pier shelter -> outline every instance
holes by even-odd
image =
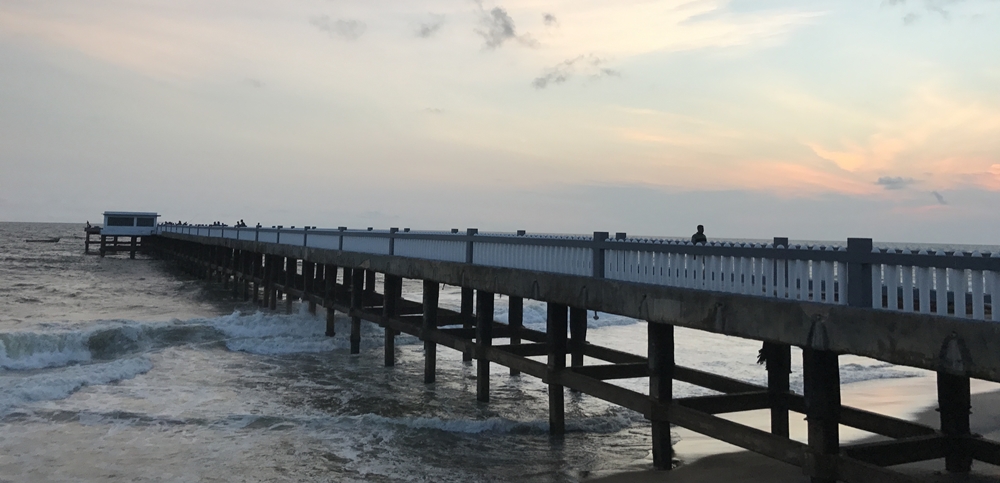
[[[107,252],[129,251],[130,258],[135,258],[136,251],[143,249],[143,238],[154,235],[157,231],[157,225],[156,221],[159,215],[153,212],[140,212],[108,211],[103,214],[104,218],[104,227],[100,229],[100,254],[103,258]]]

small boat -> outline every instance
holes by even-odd
[[[35,239],[28,239],[24,240],[27,242],[34,243],[55,243],[60,241],[60,237],[53,237],[55,238]]]

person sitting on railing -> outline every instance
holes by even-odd
[[[707,243],[707,237],[704,233],[704,225],[697,225],[697,231],[693,236],[692,234],[691,240],[692,244]]]

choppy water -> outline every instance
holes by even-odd
[[[261,312],[177,271],[164,262],[142,258],[84,256],[81,225],[0,223],[0,481],[431,481],[438,482],[501,481],[555,482],[577,481],[592,471],[649,465],[649,426],[642,416],[578,393],[567,393],[567,437],[555,442],[547,436],[547,388],[532,377],[509,377],[507,368],[493,367],[490,404],[475,401],[475,368],[450,349],[439,350],[438,382],[429,386],[422,383],[422,346],[410,336],[397,339],[397,367],[382,367],[382,330],[365,323],[360,356],[350,356],[347,320],[339,320],[337,337],[324,337],[325,320],[296,307],[292,315]],[[677,329],[677,362],[758,383],[765,382],[765,371],[755,363],[758,343],[682,329]],[[645,324],[603,313],[590,323],[589,340],[639,354],[645,353]],[[845,355],[841,363],[843,382],[914,376],[919,372]],[[525,301],[525,325],[544,328],[544,304]],[[460,292],[451,286],[442,292],[442,304],[457,308]],[[676,396],[709,393],[677,382]],[[63,237],[58,244],[25,243],[26,238]],[[645,392],[645,381],[627,380],[618,383]],[[418,299],[419,286],[406,285],[403,296]],[[497,300],[498,319],[505,318],[506,298]]]

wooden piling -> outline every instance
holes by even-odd
[[[424,339],[425,363],[424,378],[424,383],[434,383],[436,375],[436,343],[428,338],[427,334],[433,330],[437,330],[438,308],[440,286],[437,282],[429,280],[423,280],[422,302],[423,304],[422,334],[421,338]]]
[[[492,329],[494,318],[494,293],[480,290],[477,292],[476,323],[477,375],[477,400],[484,403],[489,401],[489,384],[490,362],[485,356],[485,350],[492,346]]]
[[[761,350],[766,366],[767,374],[769,403],[771,415],[771,432],[776,435],[789,436],[789,415],[787,398],[789,394],[789,375],[791,371],[791,354],[789,345],[769,342],[764,342]]]
[[[383,292],[384,296],[383,311],[383,316],[388,319],[397,317],[399,312],[399,300],[401,296],[402,284],[402,278],[397,276],[385,275],[383,281]],[[387,325],[384,329],[384,366],[389,367],[395,365],[395,337],[397,333],[395,330]]]
[[[291,314],[294,297],[290,293],[289,289],[297,288],[296,279],[297,281],[298,262],[295,258],[287,256],[284,275],[285,297],[285,309],[287,314]]]
[[[508,323],[510,334],[510,346],[518,345],[521,343],[520,330],[523,326],[523,297],[510,296],[508,299]],[[519,370],[511,368],[510,375],[515,376],[520,374]]]
[[[135,236],[131,236],[130,239],[130,249],[129,251],[130,255],[130,259],[135,259],[137,247],[137,237]]]
[[[303,300],[307,301],[309,313],[315,315],[317,306],[315,301],[309,296],[313,294],[316,274],[316,266],[314,263],[303,260],[302,265],[302,273],[303,285],[302,289],[304,294]]]
[[[335,336],[335,311],[333,307],[336,299],[337,279],[337,275],[338,267],[334,265],[326,265],[324,269],[324,277],[325,283],[324,298],[326,302],[326,326],[325,335],[329,337]]]
[[[547,302],[547,318],[546,337],[548,353],[547,370],[550,382],[554,374],[565,369],[567,350],[567,306],[562,304]],[[565,418],[564,389],[562,385],[549,382],[548,386],[549,406],[549,434],[553,436],[562,436],[565,432]]]
[[[654,401],[666,404],[670,404],[672,400],[672,387],[675,367],[674,354],[674,326],[666,324],[647,322],[648,344],[649,394]],[[651,422],[653,464],[656,469],[671,469],[673,458],[672,444],[669,421],[659,419],[654,416]]]
[[[839,419],[841,402],[838,357],[836,352],[807,348],[803,348],[803,385],[808,433],[808,444],[809,450],[803,470],[811,477],[812,483],[834,483],[837,479],[836,457],[839,453]]]
[[[277,304],[278,292],[275,285],[279,268],[280,257],[273,255],[267,256],[267,276],[268,278],[266,286],[268,301],[268,306],[271,311],[276,310]]]
[[[970,378],[966,376],[955,375],[939,371],[937,375],[937,384],[941,431],[949,440],[945,448],[945,455],[946,471],[954,473],[967,473],[971,471],[972,463],[972,455],[969,444],[963,440],[971,436],[970,425],[971,398],[970,391]]]
[[[363,309],[366,272],[365,270],[354,269],[352,275],[350,306],[352,314],[351,321],[351,329],[350,338],[351,354],[360,354],[361,327],[361,317],[354,312],[359,312]]]
[[[474,290],[471,288],[467,288],[463,287],[461,290],[461,300],[460,311],[462,318],[463,328],[467,329],[471,329],[474,324],[473,305],[474,307]],[[470,362],[473,358],[471,353],[465,352],[463,355],[463,362]]]

